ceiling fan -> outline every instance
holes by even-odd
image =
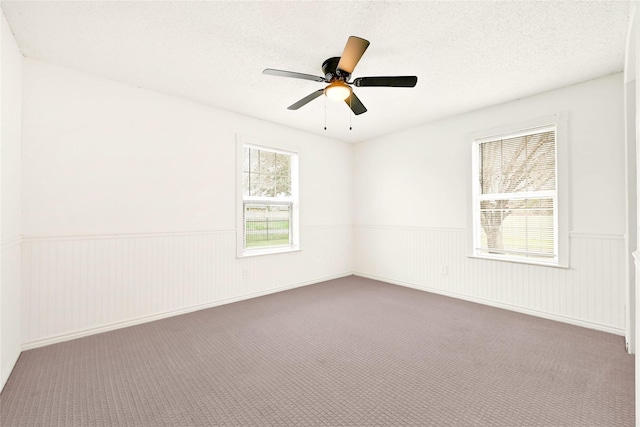
[[[350,82],[348,80],[353,72],[355,67],[370,44],[367,40],[354,36],[350,36],[345,47],[341,57],[333,57],[324,61],[322,65],[323,77],[301,73],[267,68],[262,74],[310,80],[323,83],[330,83],[325,88],[315,91],[288,107],[289,110],[296,110],[324,94],[330,99],[337,101],[344,101],[351,109],[356,116],[368,111],[352,90],[351,86],[362,87],[414,87],[417,82],[417,76],[359,77]]]

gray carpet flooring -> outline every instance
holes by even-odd
[[[23,352],[0,397],[1,426],[12,426],[503,426],[634,426],[634,357],[625,353],[621,337],[353,276]]]

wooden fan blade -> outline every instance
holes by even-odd
[[[340,60],[338,64],[337,68],[351,74],[364,53],[369,46],[370,42],[364,39],[354,36],[350,36],[344,49]]]

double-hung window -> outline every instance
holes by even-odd
[[[491,132],[484,136],[475,135],[473,139],[472,195],[472,255],[477,257],[561,266],[567,266],[568,239],[566,207],[566,168],[565,117],[554,116],[538,121],[532,126],[521,125],[498,134]]]
[[[239,201],[238,256],[246,256],[289,251],[297,249],[299,240],[298,230],[298,155],[294,152],[266,146],[252,144],[243,139],[239,139],[239,180],[241,185]]]

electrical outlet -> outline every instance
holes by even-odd
[[[448,274],[448,267],[447,265],[443,265],[441,269],[441,273],[443,276],[447,276]]]
[[[249,277],[249,273],[247,269],[243,269],[242,272],[242,279],[243,281],[247,281]]]

